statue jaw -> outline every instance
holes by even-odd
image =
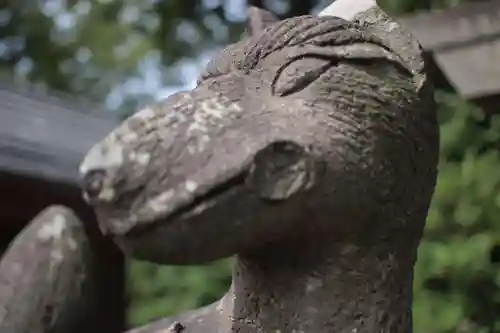
[[[120,206],[121,202],[115,203],[93,203],[102,230],[114,236],[116,243],[126,252],[138,258],[165,264],[197,264],[225,257],[250,250],[279,238],[285,238],[289,229],[293,228],[304,207],[304,196],[321,177],[324,170],[323,164],[317,161],[300,146],[291,142],[280,142],[270,143],[265,147],[247,155],[225,177],[188,180],[181,183],[183,192],[169,189],[145,201],[139,206]],[[140,193],[131,193],[137,196],[135,200],[141,199],[148,195],[148,183]],[[283,213],[284,207],[290,206],[287,213]],[[123,202],[127,202],[125,192]]]
[[[243,161],[239,169],[233,169],[222,177],[213,179],[194,176],[178,182],[178,186],[164,188],[160,187],[161,180],[152,179],[139,185],[136,190],[120,192],[116,190],[121,196],[116,196],[115,201],[99,201],[103,195],[88,199],[88,202],[94,205],[103,232],[118,236],[123,235],[138,235],[143,234],[154,228],[159,224],[169,224],[179,220],[187,220],[191,216],[201,214],[206,210],[215,205],[221,204],[243,190],[246,178],[250,169],[249,161]],[[93,178],[95,174],[91,172],[87,177]],[[87,199],[90,194],[86,194]]]

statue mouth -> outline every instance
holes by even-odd
[[[138,222],[134,227],[122,234],[126,238],[134,238],[141,237],[160,227],[177,222],[182,222],[201,214],[206,210],[211,208],[224,201],[226,201],[235,194],[242,191],[246,184],[250,170],[245,170],[232,177],[216,185],[211,187],[206,191],[193,197],[191,200],[187,200],[168,212],[164,215],[160,215],[151,220],[142,220],[139,218]]]

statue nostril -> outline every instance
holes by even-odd
[[[83,183],[83,189],[86,194],[91,198],[95,198],[101,193],[106,175],[106,172],[103,170],[91,170],[84,176]]]

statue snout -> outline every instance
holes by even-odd
[[[113,187],[112,175],[114,171],[118,170],[124,162],[123,148],[119,145],[109,146],[104,142],[94,146],[88,153],[80,166],[80,176],[82,180],[82,187],[84,198],[88,203],[109,202],[113,201],[115,194]]]

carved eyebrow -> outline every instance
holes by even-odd
[[[216,79],[220,76],[232,73],[239,72],[244,75],[256,68],[261,61],[270,55],[280,51],[284,52],[283,64],[278,70],[271,85],[273,92],[283,96],[301,90],[311,83],[330,67],[339,61],[360,62],[365,63],[376,58],[390,62],[400,71],[406,75],[413,75],[406,65],[403,59],[380,38],[359,24],[336,17],[318,17],[308,15],[295,17],[277,23],[270,26],[257,35],[250,37],[228,47],[219,53],[209,64],[198,80],[198,84],[208,79]],[[281,88],[276,90],[278,79],[282,73],[297,60],[314,58],[328,62],[307,75],[301,75]]]
[[[237,70],[246,73],[255,68],[262,59],[272,53],[288,47],[309,44],[320,46],[328,46],[333,45],[338,46],[359,43],[372,43],[392,52],[386,44],[379,38],[359,25],[336,17],[318,17],[306,15],[284,20],[272,25],[256,35],[242,40],[223,49],[209,63],[199,78],[198,83],[210,78],[214,78]]]
[[[293,94],[304,89],[317,79],[330,68],[335,65],[335,61],[325,56],[309,55],[297,55],[286,60],[278,69],[271,84],[271,90],[273,95],[281,96],[282,97]],[[317,62],[316,66],[307,68],[309,69],[298,75],[293,75],[298,72],[299,68],[294,68],[296,69],[295,73],[291,73],[291,75],[286,75],[287,71],[292,67],[297,66],[299,61],[306,61],[308,60]]]
[[[307,15],[306,16],[294,17],[280,22],[268,28],[262,33],[251,38],[248,43],[241,45],[245,48],[244,57],[239,69],[244,71],[248,71],[256,67],[259,62],[270,54],[284,48],[302,45],[311,45],[323,47],[330,46],[338,46],[362,43],[366,43],[373,44],[391,53],[395,53],[384,41],[358,24],[335,17],[318,17]]]

